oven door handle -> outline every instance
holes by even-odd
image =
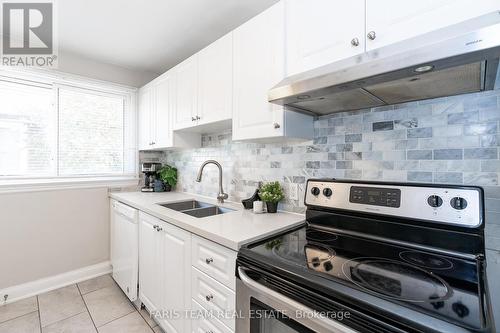
[[[275,303],[280,304],[294,311],[300,312],[304,314],[303,318],[312,318],[309,327],[314,329],[313,325],[322,332],[326,331],[333,333],[356,333],[358,332],[334,320],[321,315],[316,311],[296,301],[273,290],[253,280],[247,275],[242,267],[238,267],[238,271],[240,279],[245,286],[265,296]],[[275,309],[279,311],[281,309]]]

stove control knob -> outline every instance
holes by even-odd
[[[467,206],[467,200],[461,197],[455,197],[451,199],[450,204],[454,209],[458,210],[462,210],[466,208]]]
[[[469,309],[463,304],[459,302],[457,302],[452,304],[452,309],[459,318],[463,318],[469,315]]]
[[[443,201],[441,197],[437,195],[432,195],[428,197],[427,201],[430,206],[436,208],[436,207],[440,207],[443,203]]]
[[[329,188],[324,188],[323,191],[323,195],[327,197],[330,197],[332,194],[333,193],[331,189]]]
[[[317,187],[312,187],[311,190],[311,194],[315,195],[313,196],[318,196],[320,193],[320,189]]]

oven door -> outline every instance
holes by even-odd
[[[348,327],[337,321],[333,320],[310,308],[259,283],[249,276],[250,272],[242,267],[238,267],[238,272],[239,278],[236,282],[236,305],[238,317],[236,323],[236,332],[241,333],[293,333],[297,332],[304,333],[314,332],[325,333],[355,333],[356,331]]]

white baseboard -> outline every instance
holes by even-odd
[[[53,290],[93,278],[110,273],[112,270],[110,261],[106,261],[101,263],[85,267],[53,276],[14,286],[0,290],[0,306],[6,304]],[[6,302],[5,300],[4,295],[8,295]]]

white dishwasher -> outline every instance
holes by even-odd
[[[121,288],[131,301],[136,301],[138,294],[138,210],[111,199],[111,261],[113,269],[113,278]]]

